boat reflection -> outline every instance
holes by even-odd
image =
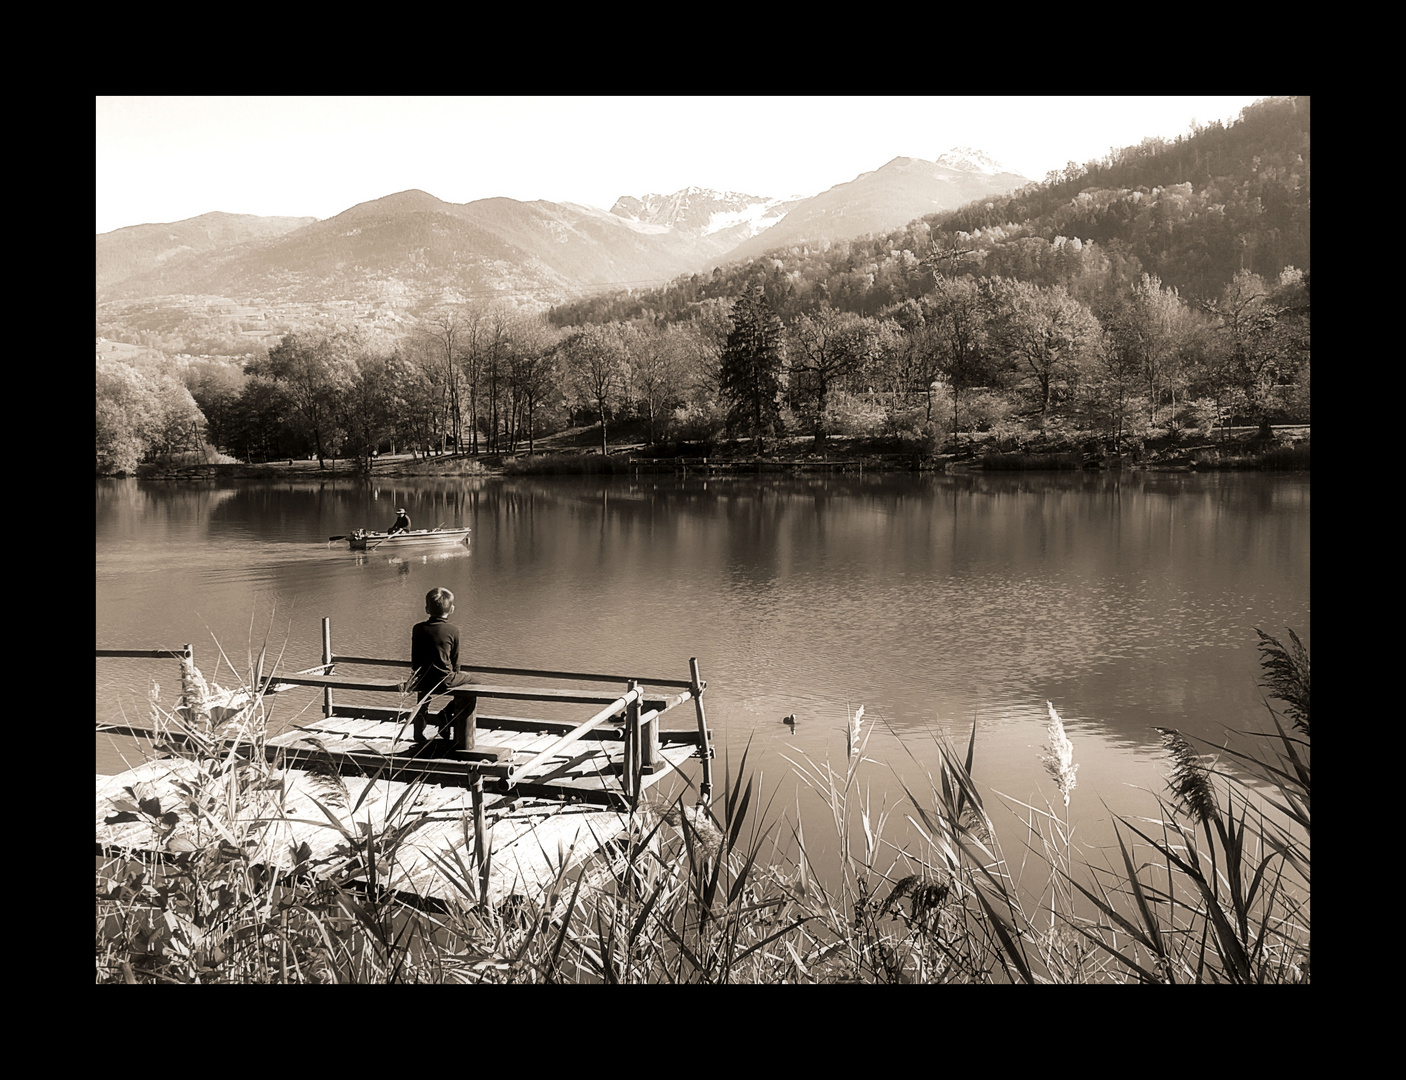
[[[353,562],[359,566],[375,563],[396,566],[426,565],[463,558],[470,554],[469,545],[465,544],[441,551],[408,554],[403,552],[394,554],[362,551],[352,553]]]

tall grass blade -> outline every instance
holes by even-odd
[[[1144,890],[1131,856],[1120,832],[1115,822],[1115,836],[1127,875],[1127,883],[1139,915],[1144,933],[1144,939],[1148,946],[1161,962],[1170,980],[1171,970],[1168,952],[1162,936],[1160,925]]]
[[[549,953],[549,964],[548,971],[553,974],[559,969],[561,953],[570,932],[572,917],[575,911],[579,895],[586,876],[582,874],[577,876],[570,899],[565,912],[560,921],[560,929],[557,935],[555,943]]]
[[[979,887],[972,890],[983,910],[1002,947],[999,957],[1005,970],[1009,973],[1012,965],[1025,983],[1034,983],[1034,978],[1023,950],[1018,943],[1019,934],[1013,925],[1008,923],[994,908],[985,896],[984,890]]]
[[[1220,957],[1231,966],[1232,972],[1239,982],[1250,982],[1250,969],[1245,951],[1233,928],[1225,916],[1214,886],[1207,881],[1199,866],[1186,860],[1169,844],[1157,841],[1128,824],[1131,830],[1139,835],[1184,876],[1200,893],[1205,913],[1214,933]]]

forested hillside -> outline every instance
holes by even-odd
[[[1101,162],[1074,163],[1008,198],[988,200],[916,220],[903,228],[860,240],[789,246],[737,265],[677,279],[661,290],[606,294],[554,309],[551,319],[559,325],[632,319],[649,312],[670,321],[685,318],[698,301],[735,296],[757,283],[783,320],[826,303],[839,310],[870,316],[893,304],[925,294],[932,286],[931,252],[960,247],[971,252],[950,270],[959,275],[1011,278],[1046,287],[1063,286],[1099,311],[1148,272],[1189,301],[1212,299],[1243,269],[1272,279],[1287,265],[1309,272],[1309,98],[1270,98],[1244,110],[1239,121],[1228,126],[1215,122],[1171,141],[1150,138],[1138,146],[1114,150]]]

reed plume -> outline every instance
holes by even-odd
[[[1065,807],[1069,807],[1070,793],[1077,787],[1075,777],[1078,767],[1072,760],[1073,751],[1072,744],[1066,735],[1062,721],[1052,703],[1047,701],[1049,719],[1046,726],[1049,740],[1049,749],[1043,760],[1047,770],[1056,783],[1062,796]]]
[[[660,817],[668,824],[681,832],[685,823],[691,828],[707,857],[716,859],[723,851],[725,838],[704,807],[674,804],[662,809],[655,808]]]
[[[1192,816],[1198,824],[1205,825],[1216,817],[1216,804],[1208,769],[1183,736],[1174,729],[1157,728],[1164,748],[1172,757],[1172,768],[1168,778],[1168,786],[1177,801],[1178,807]]]
[[[1293,630],[1289,630],[1291,645],[1287,647],[1275,638],[1256,628],[1260,641],[1261,660],[1264,677],[1259,685],[1287,704],[1287,712],[1295,728],[1306,735],[1310,733],[1310,658],[1307,650]]]
[[[847,759],[851,758],[859,746],[860,741],[861,721],[864,714],[864,706],[860,705],[849,722],[846,730],[847,736]]]

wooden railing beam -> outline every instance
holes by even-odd
[[[574,672],[477,664],[460,664],[460,670],[481,674],[503,675],[584,681],[623,683],[634,679],[643,685],[679,688],[688,688],[691,684],[687,679],[651,679],[609,674]],[[335,663],[400,667],[408,667],[409,661],[403,658],[383,658],[336,655],[330,659]]]
[[[527,761],[513,768],[509,778],[509,783],[527,775],[535,768],[559,754],[561,750],[577,741],[590,731],[621,713],[639,695],[637,691],[629,691],[593,716],[554,741],[536,755]]]
[[[171,658],[182,659],[189,655],[191,647],[187,645],[179,649],[140,650],[136,649],[96,649],[97,658],[114,657],[161,659],[167,659]]]

